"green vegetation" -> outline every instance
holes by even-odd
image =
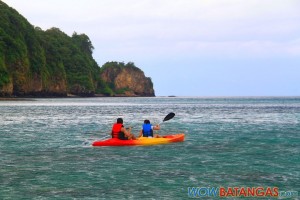
[[[120,95],[124,94],[129,91],[131,91],[131,89],[127,87],[121,88],[116,88],[114,81],[117,75],[120,74],[123,69],[129,69],[132,73],[134,72],[143,73],[138,67],[137,68],[133,62],[130,62],[126,64],[123,62],[106,62],[101,68],[100,74],[105,74],[106,76],[107,81],[104,83],[102,83],[103,85],[104,90],[101,90],[101,93],[111,96],[114,95]]]
[[[19,95],[35,95],[39,96],[44,95],[52,95],[66,96],[68,93],[83,96],[92,96],[96,93],[98,93],[110,96],[117,94],[123,94],[130,89],[124,88],[116,90],[114,83],[105,81],[101,79],[101,74],[109,68],[116,73],[120,72],[124,68],[129,67],[137,71],[142,71],[131,62],[126,64],[121,62],[110,62],[105,64],[100,68],[92,56],[94,47],[88,36],[84,34],[77,34],[75,31],[71,37],[67,35],[58,28],[51,28],[45,31],[38,27],[34,27],[22,16],[15,10],[4,3],[0,0],[0,96],[6,94]],[[14,87],[6,87],[12,85]]]
[[[142,70],[135,66],[136,65],[132,62],[128,62],[126,65],[124,62],[109,62],[105,63],[101,68],[101,72],[102,71],[113,68],[115,72],[116,71],[120,70],[124,68],[129,68],[134,71],[138,72],[142,72]]]
[[[36,85],[32,81],[35,77],[35,81],[42,84],[42,89],[38,92],[43,93],[49,92],[53,94],[58,93],[70,93],[84,95],[93,95],[96,89],[97,83],[100,79],[99,73],[100,69],[92,56],[93,46],[87,35],[74,33],[71,38],[57,28],[52,28],[48,30],[44,31],[38,27],[34,27],[23,17],[15,10],[11,8],[4,3],[0,1],[0,90],[13,79],[14,89],[13,93],[17,95],[20,94],[20,89],[23,94],[30,93]],[[60,91],[53,89],[52,85],[57,85]]]

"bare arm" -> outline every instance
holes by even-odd
[[[141,129],[138,137],[141,137],[143,133],[143,131]]]
[[[155,126],[153,126],[153,130],[160,130],[160,125],[158,124]]]
[[[131,129],[130,127],[127,131],[126,128],[122,127],[121,130],[125,135],[125,136],[130,137],[131,135]]]

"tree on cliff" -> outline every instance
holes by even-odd
[[[4,3],[0,1],[0,95],[54,95],[65,95],[69,93],[86,96],[92,96],[95,92],[98,80],[100,81],[99,75],[100,68],[93,58],[92,53],[93,47],[91,42],[87,35],[74,33],[71,38],[57,28],[52,28],[44,31],[38,27],[34,28],[30,23],[15,10]]]
[[[110,96],[118,94],[141,95],[154,96],[154,92],[145,92],[141,91],[140,87],[131,87],[129,82],[124,78],[124,67],[127,69],[135,69],[135,71],[131,70],[131,72],[137,72],[139,69],[139,75],[127,73],[127,76],[133,78],[139,78],[139,86],[145,87],[144,81],[141,77],[148,80],[140,69],[134,66],[134,63],[125,64],[116,62],[111,65],[114,72],[115,66],[120,67],[119,73],[123,74],[118,77],[115,82],[108,82],[102,78],[102,72],[109,68],[109,63],[105,64],[101,69],[92,56],[94,47],[88,36],[84,34],[77,34],[75,31],[71,37],[66,34],[57,28],[51,28],[45,31],[38,27],[33,26],[22,16],[15,10],[4,3],[0,0],[0,96],[9,96],[13,95],[18,96],[66,96],[68,93],[81,96],[94,96],[95,92]],[[153,87],[152,80],[150,86]]]
[[[153,84],[151,78],[145,77],[144,72],[134,65],[133,61],[126,64],[123,62],[107,62],[102,66],[101,71],[101,79],[105,81],[106,84],[111,90],[115,95],[120,95],[124,94],[128,96],[155,96],[153,88]]]
[[[83,34],[78,35],[75,31],[72,36],[72,39],[77,46],[84,52],[88,55],[92,55],[94,48],[92,44],[92,43],[87,35]]]

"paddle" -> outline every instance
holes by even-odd
[[[175,116],[175,113],[172,112],[168,114],[163,120],[163,122],[167,121],[171,119]]]
[[[167,114],[163,120],[163,122],[167,121],[171,119],[175,116],[175,113],[172,112],[168,114],[168,116]],[[102,140],[111,136],[112,135],[108,135],[106,136],[105,136],[99,139],[100,140]]]
[[[160,124],[171,119],[175,116],[175,113],[172,112],[170,113],[164,118],[162,122],[157,125],[160,126]],[[153,130],[155,130],[154,128]],[[160,136],[159,135],[159,137],[160,137]]]
[[[111,135],[106,135],[108,136],[105,136],[97,140],[102,140],[106,138],[111,137]]]

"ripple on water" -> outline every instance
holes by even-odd
[[[0,172],[1,176],[0,197],[16,199],[51,198],[65,199],[72,198],[103,198],[112,199],[125,198],[140,199],[144,198],[163,199],[185,199],[187,195],[187,187],[210,186],[276,186],[283,190],[298,190],[300,176],[299,172],[300,114],[300,98],[294,98],[192,98],[102,98],[82,99],[40,99],[28,102],[0,102]],[[160,135],[182,132],[186,134],[185,142],[175,144],[145,147],[120,147],[94,148],[90,146],[92,141],[108,135],[117,117],[124,117],[125,126],[132,126],[135,134],[139,132],[143,119],[148,118],[153,123],[161,123]],[[176,116],[172,120],[162,123],[162,119],[170,112],[175,112]]]

